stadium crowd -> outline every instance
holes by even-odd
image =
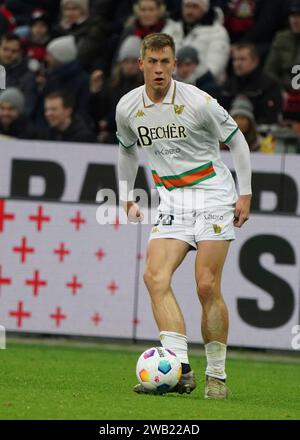
[[[140,41],[151,32],[165,32],[172,36],[176,42],[178,64],[175,76],[178,80],[193,84],[215,97],[232,115],[245,135],[251,150],[273,151],[274,134],[279,127],[286,127],[298,138],[300,134],[300,91],[295,86],[293,66],[300,65],[300,0],[89,0],[0,0],[0,63],[6,69],[6,89],[0,93],[0,135],[23,139],[37,139],[82,142],[116,143],[115,108],[121,96],[144,82],[138,64]]]

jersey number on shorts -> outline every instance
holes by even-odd
[[[174,216],[173,215],[163,214],[159,214],[158,218],[157,219],[157,223],[156,221],[155,226],[158,226],[159,224],[163,225],[168,226],[172,225],[174,218]]]

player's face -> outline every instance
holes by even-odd
[[[144,75],[146,87],[153,91],[157,93],[161,93],[167,89],[169,85],[171,78],[176,66],[176,60],[171,47],[167,46],[160,50],[146,49],[144,58],[140,60],[140,68]]]

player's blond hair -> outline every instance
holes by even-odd
[[[171,48],[174,55],[175,57],[175,44],[173,39],[170,35],[163,33],[153,33],[148,35],[143,39],[141,47],[141,58],[144,59],[145,55],[147,49],[156,50],[160,50],[164,48],[169,46]]]

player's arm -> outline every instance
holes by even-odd
[[[121,203],[124,208],[129,220],[132,222],[141,222],[144,218],[143,214],[140,210],[138,205],[134,202],[133,197],[134,184],[135,182],[139,164],[138,158],[137,145],[134,145],[129,148],[124,148],[120,143],[119,151],[118,166],[120,199]]]
[[[128,126],[128,123],[123,116],[118,106],[116,112],[117,134],[119,142],[118,168],[120,201],[128,217],[129,221],[134,222],[139,222],[143,220],[143,214],[140,210],[138,205],[133,201],[133,192],[139,164],[138,155],[137,141],[134,135]]]
[[[239,193],[240,195],[235,207],[235,216],[234,225],[237,227],[241,227],[249,218],[252,194],[251,185],[251,173],[250,150],[245,138],[241,131],[238,129],[233,135],[230,140],[225,143],[229,148],[232,155],[234,166],[236,172],[239,188]]]
[[[218,137],[219,141],[228,145],[231,152],[237,177],[240,195],[235,207],[235,215],[234,226],[241,227],[249,217],[252,191],[251,190],[251,173],[250,154],[249,147],[243,135],[239,129],[236,123],[224,108],[218,104],[217,100],[207,97],[206,104],[203,108],[203,116],[208,129],[213,135]]]

